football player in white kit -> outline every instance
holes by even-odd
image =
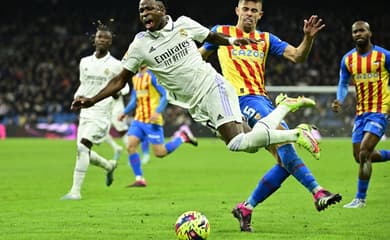
[[[276,130],[277,126],[289,111],[295,111],[301,107],[313,107],[316,103],[310,99],[302,97],[281,99],[276,109],[269,115],[261,119],[251,130],[243,123],[236,92],[232,86],[210,64],[205,62],[199,52],[195,41],[200,43],[206,40],[217,45],[236,45],[241,46],[249,44],[259,44],[256,40],[245,38],[234,38],[218,33],[212,32],[206,27],[186,16],[181,16],[174,22],[166,12],[164,4],[161,0],[140,0],[138,8],[140,19],[147,30],[137,34],[128,49],[122,60],[123,70],[109,82],[107,86],[94,96],[81,96],[75,99],[72,104],[72,109],[87,108],[92,106],[115,93],[127,83],[142,64],[146,64],[155,74],[160,84],[167,90],[169,102],[187,109],[194,120],[215,130],[220,136],[230,150],[235,151],[256,152],[260,148],[273,144],[289,142],[295,142],[311,152],[318,151],[318,144],[308,130],[299,128],[288,130]]]
[[[113,179],[113,173],[117,165],[115,160],[107,160],[91,149],[93,145],[102,143],[109,133],[109,129],[111,125],[111,112],[113,101],[113,97],[108,97],[96,104],[90,108],[81,109],[77,137],[77,156],[73,176],[73,184],[70,191],[60,199],[65,200],[77,200],[81,199],[81,187],[89,165],[89,163],[104,169],[106,173],[106,185],[111,186]],[[99,21],[94,39],[95,52],[92,55],[82,58],[79,65],[80,77],[80,85],[74,95],[76,99],[79,96],[93,96],[99,92],[107,84],[110,79],[118,74],[123,68],[121,62],[110,54],[108,50],[112,42],[112,33],[108,27]]]

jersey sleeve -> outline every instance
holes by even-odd
[[[270,46],[269,53],[273,55],[279,56],[283,55],[283,54],[285,50],[288,45],[288,43],[284,41],[283,42],[280,38],[273,34],[269,33]]]
[[[142,52],[143,48],[142,43],[142,39],[144,36],[144,32],[143,32],[136,34],[135,38],[131,44],[130,44],[128,49],[122,59],[122,66],[126,69],[134,73],[136,73],[141,65],[143,61]]]
[[[160,100],[159,104],[156,109],[156,112],[161,113],[164,111],[168,103],[167,98],[166,92],[164,88],[160,85],[157,83],[157,79],[155,75],[153,74],[150,75],[152,76],[151,81],[152,85],[154,86],[160,95]]]
[[[194,40],[201,43],[202,42],[206,39],[210,32],[210,30],[206,27],[197,22],[190,18],[185,16],[181,16],[181,17],[177,19],[184,24],[185,28],[191,35]]]
[[[346,63],[346,56],[344,56],[341,61],[340,68],[339,77],[339,81],[337,91],[337,100],[341,103],[343,103],[348,93],[348,89],[349,83],[351,77],[350,73],[347,68]]]
[[[126,114],[129,114],[131,111],[135,109],[136,105],[136,90],[133,89],[131,92],[130,99],[124,110],[125,115]]]

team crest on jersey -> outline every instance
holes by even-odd
[[[258,113],[253,117],[257,120],[260,120],[261,119],[261,115]]]
[[[188,35],[188,33],[184,30],[186,29],[181,29],[180,28],[179,33],[182,37],[187,37]]]
[[[110,72],[110,71],[107,67],[104,71],[104,74],[108,75]]]

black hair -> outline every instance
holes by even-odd
[[[167,10],[168,7],[167,2],[166,0],[155,0],[155,1],[160,3],[165,10]]]
[[[115,20],[112,18],[110,18],[107,24],[103,23],[101,20],[97,20],[91,23],[95,26],[96,26],[96,31],[92,33],[87,33],[87,34],[92,42],[94,42],[94,39],[97,31],[106,31],[111,33],[113,39],[115,35],[112,28],[113,28],[113,24]]]

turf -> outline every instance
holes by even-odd
[[[229,152],[220,140],[212,139],[201,139],[198,149],[188,145],[184,145],[171,155],[163,159],[152,158],[143,168],[149,187],[132,189],[124,187],[135,179],[128,165],[126,154],[122,154],[112,187],[105,187],[105,174],[103,170],[94,166],[90,166],[82,189],[82,201],[60,201],[59,198],[67,192],[71,185],[76,153],[75,141],[62,140],[26,139],[8,139],[0,142],[0,240],[13,239],[40,240],[51,239],[96,239],[166,240],[175,239],[174,224],[180,214],[189,210],[197,210],[202,212],[208,217],[211,227],[210,240],[292,239],[330,239],[334,240],[359,239],[390,239],[390,212],[389,207],[390,163],[375,164],[368,194],[367,208],[361,209],[343,209],[342,205],[347,203],[354,197],[357,175],[357,165],[352,159],[350,139],[325,139],[321,144],[322,151],[321,160],[316,161],[304,150],[298,149],[320,184],[332,191],[341,193],[344,197],[340,204],[332,206],[323,212],[317,212],[314,207],[312,196],[291,176],[276,193],[255,209],[252,220],[255,233],[241,233],[238,224],[230,212],[236,203],[246,199],[256,185],[261,175],[275,163],[265,149],[256,154],[236,153]],[[112,156],[112,152],[107,145],[93,147],[96,151],[106,156]],[[386,141],[380,143],[380,148],[390,148],[390,143]]]

